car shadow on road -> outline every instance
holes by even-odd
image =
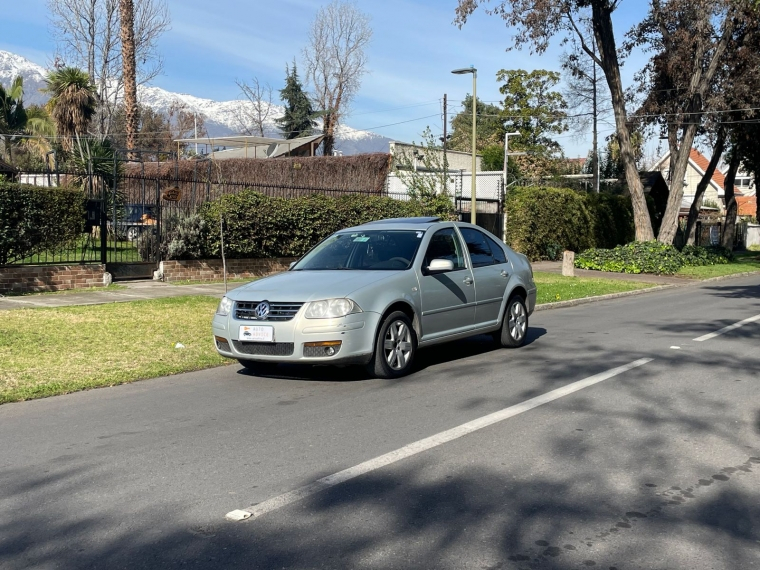
[[[372,378],[366,371],[363,366],[355,365],[341,367],[337,366],[313,366],[293,364],[280,364],[270,370],[263,372],[254,372],[242,367],[237,373],[244,376],[270,378],[288,380],[303,380],[327,382],[353,382],[371,380]],[[499,347],[490,335],[479,335],[422,349],[417,353],[411,374],[421,371],[433,366],[455,361],[467,359],[499,350],[510,350]],[[546,329],[539,327],[529,327],[524,347],[531,345],[547,333]]]

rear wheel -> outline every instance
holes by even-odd
[[[255,374],[270,374],[274,372],[278,363],[266,362],[254,361],[250,360],[238,359],[238,362],[247,370]]]
[[[374,355],[367,367],[369,374],[379,378],[396,378],[408,374],[411,370],[417,346],[417,338],[411,322],[407,315],[400,311],[389,314],[381,325],[377,338]]]
[[[511,348],[522,346],[526,338],[528,327],[528,313],[523,299],[520,295],[515,295],[510,298],[500,330],[495,332],[494,336],[501,346]]]
[[[128,228],[126,236],[129,241],[133,241],[135,240],[140,236],[141,232],[141,228],[137,227],[132,227]]]

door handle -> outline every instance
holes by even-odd
[[[463,281],[465,284],[470,285],[473,283],[473,279],[469,277],[466,277]]]

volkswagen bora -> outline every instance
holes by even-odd
[[[504,347],[518,347],[525,342],[529,316],[535,307],[536,289],[529,261],[483,229],[467,223],[442,221],[437,218],[403,218],[382,220],[339,231],[318,244],[285,272],[267,277],[231,291],[222,299],[212,322],[216,350],[223,356],[236,359],[246,368],[256,371],[280,363],[323,364],[365,364],[370,374],[383,378],[401,377],[410,371],[418,348],[488,332]]]

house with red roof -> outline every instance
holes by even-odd
[[[694,200],[697,187],[705,173],[709,164],[709,159],[692,147],[684,179],[684,192],[681,207],[681,214],[687,214]],[[702,210],[725,212],[725,176],[717,167],[704,194]],[[654,166],[651,170],[658,170],[662,173],[665,180],[669,182],[670,152],[667,152]]]

